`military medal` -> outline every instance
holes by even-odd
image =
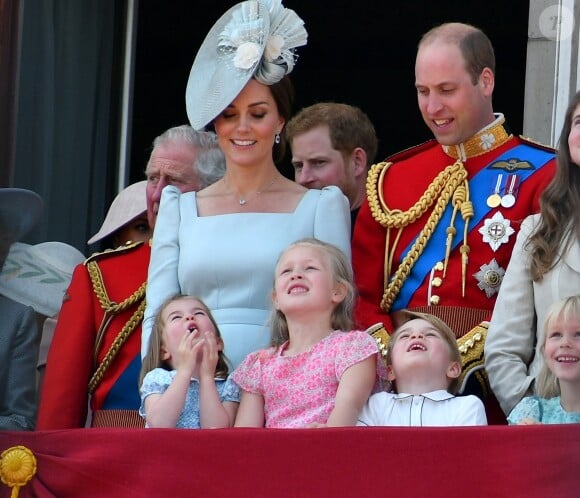
[[[517,188],[519,184],[519,178],[517,174],[512,174],[508,179],[506,183],[507,193],[501,197],[501,203],[502,207],[506,208],[510,208],[515,205],[516,199],[516,195]]]
[[[477,230],[483,235],[483,241],[489,244],[494,253],[499,248],[501,244],[509,242],[509,238],[515,231],[510,225],[510,220],[504,218],[501,212],[497,211],[492,218],[488,218],[484,220],[484,225]]]
[[[495,187],[493,192],[487,199],[487,203],[488,207],[493,208],[498,207],[501,203],[501,197],[499,194],[502,181],[503,177],[503,174],[499,174],[497,178]]]
[[[506,271],[498,265],[498,264],[494,257],[489,263],[481,265],[480,270],[473,275],[478,282],[477,286],[486,293],[486,297],[490,298],[498,292],[502,281]]]

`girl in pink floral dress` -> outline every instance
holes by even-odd
[[[358,415],[375,385],[378,350],[374,339],[362,331],[352,331],[352,312],[355,296],[351,265],[343,253],[333,245],[314,239],[304,239],[290,245],[278,260],[272,297],[275,308],[272,317],[272,344],[270,348],[249,354],[233,374],[233,378],[242,390],[241,402],[235,422],[235,426],[281,428],[355,425]]]

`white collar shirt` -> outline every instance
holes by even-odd
[[[464,426],[487,425],[487,421],[484,406],[480,399],[473,395],[457,397],[443,390],[439,390],[417,395],[403,393],[398,394],[383,392],[371,396],[360,414],[357,426],[408,426],[412,427],[429,426]]]

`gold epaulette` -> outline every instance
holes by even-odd
[[[460,392],[464,390],[467,380],[469,376],[481,370],[483,373],[484,363],[484,348],[488,330],[489,322],[483,321],[457,340],[462,362],[462,372],[459,378]],[[486,378],[486,374],[484,374],[485,379],[478,379],[480,383],[484,382],[487,383]]]
[[[382,323],[378,323],[373,325],[366,329],[366,332],[374,338],[377,343],[377,345],[382,357],[385,358],[388,344],[390,339],[390,336]]]
[[[521,135],[519,135],[520,140],[521,140],[526,143],[533,146],[546,151],[555,153],[556,149],[548,145],[544,144],[525,136]]]
[[[107,249],[103,251],[93,253],[82,263],[86,266],[89,262],[107,258],[107,257],[129,252],[136,249],[144,244],[144,242],[140,241],[138,242],[128,242],[116,248],[112,249]]]

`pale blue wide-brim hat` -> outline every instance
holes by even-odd
[[[29,232],[36,224],[41,216],[43,208],[43,202],[40,196],[36,193],[30,190],[18,188],[0,188],[0,236],[3,244],[9,244],[18,240]]]
[[[252,77],[266,85],[271,85],[281,80],[284,76],[292,71],[296,58],[294,48],[307,44],[307,35],[303,21],[293,10],[283,7],[280,0],[247,0],[236,5],[223,14],[210,30],[199,49],[191,69],[186,90],[186,109],[191,126],[196,130],[201,130],[222,112],[237,96]]]

